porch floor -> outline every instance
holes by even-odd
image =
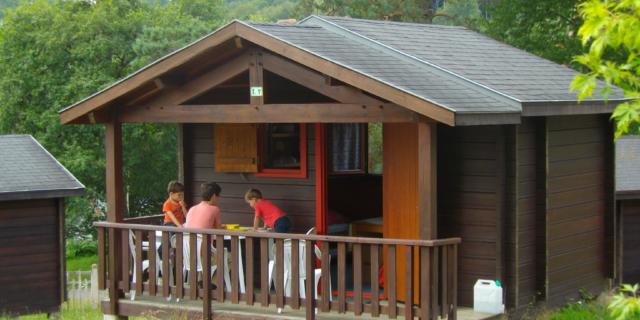
[[[119,300],[122,310],[128,310],[127,315],[140,315],[161,318],[190,318],[198,313],[201,317],[202,311],[202,301],[185,300],[177,301],[173,299],[169,301],[162,297],[156,297],[146,296],[136,297],[136,301],[130,301],[128,294],[126,299]],[[283,319],[305,319],[305,310],[302,308],[298,310],[291,309],[290,307],[285,307],[282,313],[277,313],[277,309],[274,304],[267,307],[263,307],[258,303],[250,306],[243,303],[237,304],[233,304],[229,302],[219,303],[212,301],[212,311],[215,319],[245,319],[260,320]],[[499,316],[483,313],[474,312],[472,308],[462,307],[458,307],[457,319],[462,320],[475,320],[496,319],[501,317]],[[316,315],[316,319],[354,319],[354,313],[348,312],[343,314],[335,311],[325,313],[320,312]],[[390,319],[385,314],[375,318],[368,314],[364,313],[357,319],[371,320],[376,319]],[[397,319],[404,319],[404,317],[399,315]]]

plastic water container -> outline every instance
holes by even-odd
[[[499,281],[478,279],[474,286],[474,311],[479,312],[493,314],[499,314],[504,313],[503,294],[503,289]]]

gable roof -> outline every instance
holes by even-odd
[[[618,194],[618,198],[624,198],[630,196],[634,198],[640,198],[640,136],[622,136],[616,141],[615,146],[616,152],[615,157],[616,183],[616,193]]]
[[[49,198],[57,198],[83,194],[85,187],[45,149],[30,135],[5,135],[0,137],[0,182],[0,201]]]
[[[619,89],[614,88],[606,103],[604,97],[595,96],[578,106],[576,93],[569,92],[569,84],[577,73],[570,69],[509,46],[464,28],[444,26],[331,17],[310,16],[298,24],[288,25],[240,22],[236,20],[193,43],[162,58],[100,92],[61,110],[62,123],[68,123],[104,106],[171,71],[195,56],[205,54],[207,50],[235,37],[243,38],[308,67],[430,118],[452,125],[467,125],[519,123],[522,115],[545,115],[611,112],[617,103],[626,100]],[[318,66],[335,67],[333,72]]]
[[[567,67],[542,58],[493,39],[472,30],[463,27],[357,19],[325,16],[310,16],[300,23],[304,25],[320,25],[326,28],[341,29],[345,32],[360,36],[370,41],[397,51],[424,63],[448,70],[452,75],[463,78],[497,92],[518,102],[578,101],[576,93],[569,90],[569,85],[578,72]],[[614,88],[608,100],[618,100],[624,98],[622,90]],[[604,97],[596,95],[586,100],[602,101]],[[598,81],[599,87],[604,87],[604,82]]]

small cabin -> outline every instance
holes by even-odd
[[[617,263],[620,276],[620,282],[632,284],[640,283],[640,136],[622,136],[616,142],[616,198],[618,226],[617,227],[617,236],[618,246],[616,247],[618,254],[618,258]]]
[[[14,315],[38,312],[56,313],[66,298],[65,241],[64,234],[65,210],[64,201],[66,197],[83,195],[85,187],[30,135],[0,135],[0,258],[0,315]]]
[[[108,222],[96,224],[102,245],[101,282],[111,289],[103,311],[113,315],[138,315],[146,308],[142,297],[187,295],[193,300],[202,299],[205,319],[225,307],[224,301],[301,309],[298,291],[287,296],[279,280],[272,297],[267,272],[267,240],[313,242],[321,246],[323,287],[336,289],[304,302],[307,318],[313,318],[315,302],[321,312],[419,317],[423,319],[456,318],[458,309],[473,307],[473,285],[480,279],[502,281],[506,310],[519,311],[536,302],[556,306],[579,296],[582,289],[597,295],[615,278],[613,246],[615,220],[612,110],[625,100],[621,90],[613,88],[608,98],[596,95],[580,103],[569,85],[578,72],[461,27],[315,16],[290,25],[233,21],[203,38],[160,59],[107,88],[60,111],[62,124],[105,126]],[[238,233],[233,231],[189,230],[127,223],[122,182],[122,125],[126,123],[173,123],[179,127],[179,175],[186,187],[186,199],[197,204],[199,184],[210,180],[221,184],[222,190],[223,223],[251,224],[253,214],[242,198],[247,188],[258,188],[291,216],[296,234]],[[199,233],[206,237],[231,237],[231,292],[224,292],[221,279],[214,291],[204,289],[202,295],[179,274],[175,283],[164,281],[161,293],[156,277],[131,282],[134,265],[142,272],[143,260],[128,264],[134,250],[138,258],[143,249],[121,246],[122,237],[132,233],[168,244],[167,232]],[[234,253],[239,241],[248,238],[246,256]],[[382,167],[368,166],[366,159],[376,156]],[[134,287],[138,301],[132,302],[125,295]],[[177,244],[175,259],[182,259],[182,248]],[[319,235],[304,235],[313,226]],[[380,155],[369,152],[381,145]],[[281,281],[284,269],[275,268]],[[245,265],[246,277],[236,266]]]

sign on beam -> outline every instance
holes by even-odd
[[[251,97],[259,97],[263,96],[263,88],[261,87],[250,87],[250,93]]]

